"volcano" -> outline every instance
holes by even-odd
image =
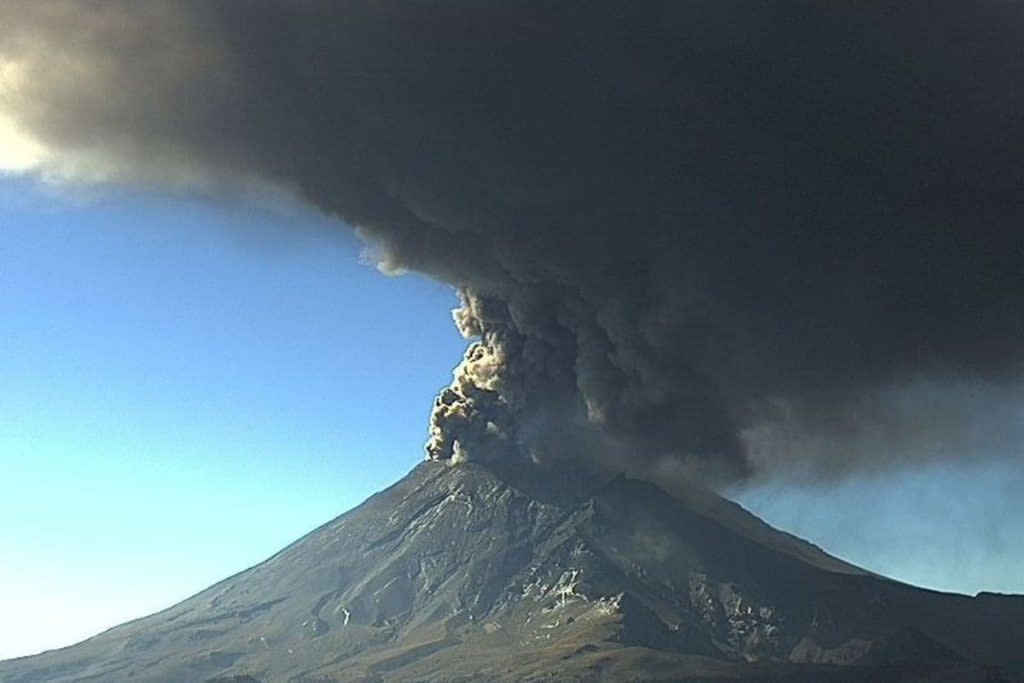
[[[542,681],[1017,681],[1024,670],[1024,596],[944,594],[908,586],[844,563],[810,544],[776,530],[734,504],[699,486],[667,492],[652,483],[620,476],[600,481],[556,471],[509,477],[484,464],[424,462],[403,479],[261,563],[165,611],[116,627],[72,647],[0,663],[2,683],[140,682],[153,683],[274,683]]]

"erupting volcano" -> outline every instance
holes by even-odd
[[[0,123],[10,120],[38,152],[37,171],[67,182],[132,183],[208,194],[281,192],[357,230],[382,272],[415,271],[452,285],[463,299],[455,322],[471,345],[430,412],[425,461],[397,484],[257,566],[159,614],[121,626],[72,648],[0,665],[2,683],[242,681],[317,683],[349,681],[1000,680],[1021,666],[1022,598],[983,594],[972,598],[917,589],[859,569],[768,526],[711,491],[798,476],[817,484],[932,465],[1014,458],[1024,440],[1024,423],[998,408],[1022,395],[1024,358],[1024,11],[1014,2],[809,3],[774,1],[615,2],[458,1],[43,3],[12,0],[0,7]]]

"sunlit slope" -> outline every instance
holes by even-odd
[[[2,683],[65,683],[85,681],[167,683],[220,680],[302,683],[356,681],[584,681],[724,679],[760,680],[894,680],[982,680],[987,675],[1013,680],[1010,671],[1024,662],[1018,646],[1024,627],[1024,598],[987,596],[972,598],[923,591],[862,572],[756,520],[740,508],[701,489],[669,495],[652,484],[625,478],[564,488],[518,476],[515,487],[482,465],[423,463],[401,481],[265,561],[165,611],[116,628],[73,647],[0,664]]]

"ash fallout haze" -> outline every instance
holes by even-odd
[[[219,198],[285,196],[325,215],[320,226],[353,226],[383,273],[416,272],[455,287],[461,300],[454,323],[470,345],[428,416],[425,464],[400,485],[395,516],[427,489],[492,491],[497,508],[479,515],[483,526],[508,503],[490,475],[569,515],[584,487],[624,474],[690,501],[696,482],[756,502],[763,491],[829,491],[840,501],[854,487],[929,472],[1005,470],[1004,492],[987,503],[1004,515],[998,501],[1024,492],[1024,7],[1010,1],[865,3],[753,1],[625,2],[114,2],[9,0],[0,5],[0,166],[70,186],[122,186]],[[658,515],[622,498],[647,493],[646,484],[617,484],[594,504],[609,528]],[[938,657],[940,648],[885,624],[886,645]],[[763,651],[734,643],[708,625],[717,652],[754,662]],[[973,662],[1004,663],[956,640],[925,634]],[[830,557],[813,561],[818,570],[869,577]],[[519,613],[499,600],[494,623],[507,630]],[[940,475],[950,500],[978,489]],[[885,594],[893,605],[918,604],[901,593]],[[643,603],[664,622],[668,603]],[[361,573],[384,566],[371,552]]]

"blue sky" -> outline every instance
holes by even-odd
[[[464,346],[447,315],[457,299],[448,287],[417,277],[387,278],[360,261],[361,246],[347,230],[294,208],[237,206],[130,194],[82,196],[8,177],[0,186],[0,527],[4,557],[0,565],[0,658],[61,645],[128,618],[163,607],[259,560],[401,476],[420,459],[431,398],[447,382]]]
[[[414,275],[386,278],[361,259],[362,244],[342,225],[299,207],[270,202],[217,201],[116,190],[82,191],[8,174],[0,177],[0,437],[0,659],[65,645],[115,624],[165,607],[262,559],[401,476],[420,459],[430,403],[465,348],[448,315],[457,300],[449,287]],[[740,493],[740,501],[769,520],[859,564],[911,582],[970,593],[984,588],[1024,592],[1020,564],[1024,559],[1024,475],[1011,462],[958,469],[948,465],[909,473],[868,476],[826,488],[768,485]]]

